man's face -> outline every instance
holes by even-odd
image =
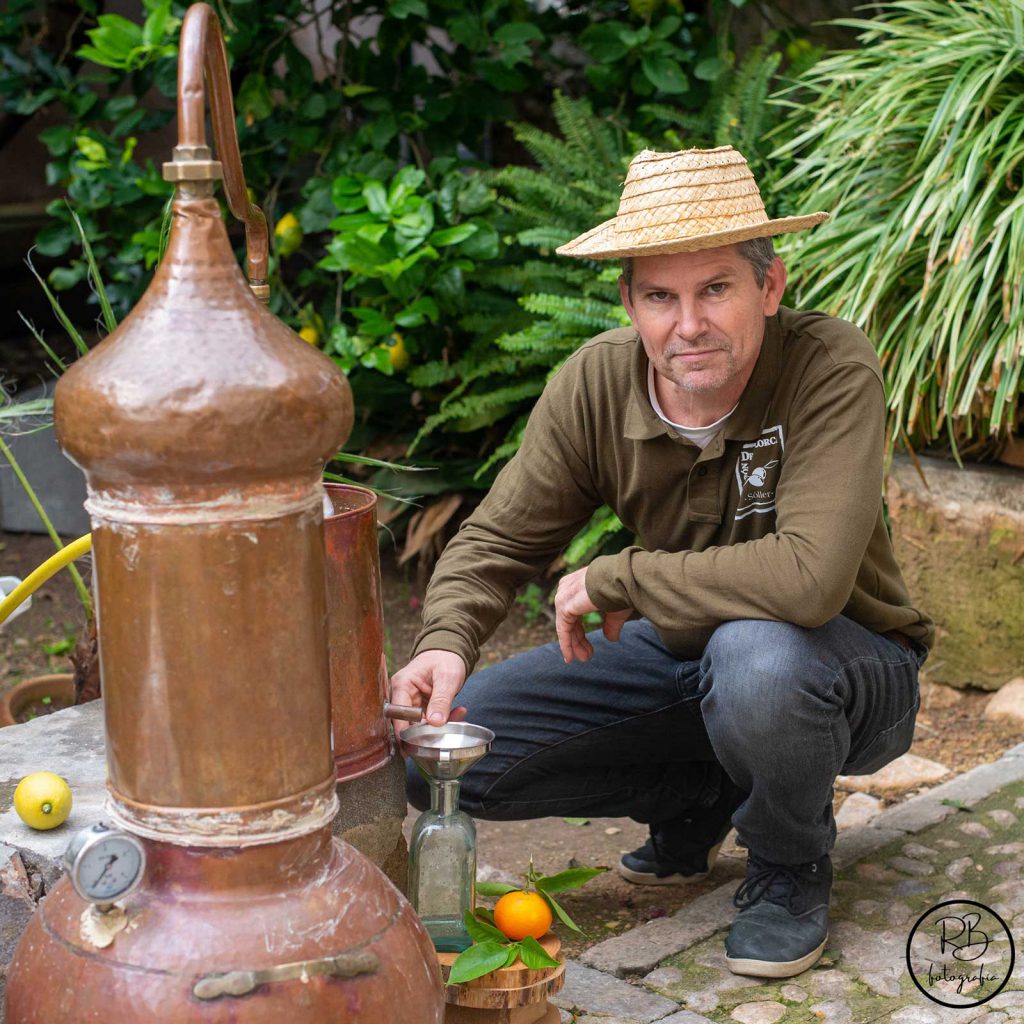
[[[752,266],[739,254],[738,246],[732,245],[690,253],[636,257],[631,290],[620,277],[621,298],[656,372],[698,400],[721,396],[735,402],[745,387],[760,352],[766,317],[776,314],[787,279],[782,261],[776,258],[767,273],[764,284],[758,287]]]

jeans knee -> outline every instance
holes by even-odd
[[[705,650],[701,666],[702,712],[710,729],[716,719],[726,721],[749,737],[760,733],[769,734],[777,740],[787,723],[812,704],[831,703],[833,673],[822,662],[804,628],[789,623],[760,620],[737,620],[722,624],[714,633]]]

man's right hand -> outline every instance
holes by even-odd
[[[466,667],[461,657],[455,653],[442,650],[426,650],[417,655],[413,660],[391,677],[391,701],[396,704],[426,708],[425,721],[431,725],[443,725],[449,720],[452,702],[464,684],[466,677]],[[412,723],[396,720],[394,724],[395,732],[399,734]],[[455,718],[465,717],[456,712]]]

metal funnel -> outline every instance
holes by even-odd
[[[494,738],[494,733],[485,727],[462,722],[451,722],[441,726],[433,726],[425,723],[409,727],[401,733],[404,750],[433,780],[450,781],[460,778],[487,753]]]

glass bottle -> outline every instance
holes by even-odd
[[[464,925],[464,914],[475,907],[476,851],[476,833],[472,818],[458,808],[460,779],[443,780],[430,777],[431,808],[422,813],[415,823],[410,844],[410,900],[419,915],[439,952],[460,952],[473,943]]]

